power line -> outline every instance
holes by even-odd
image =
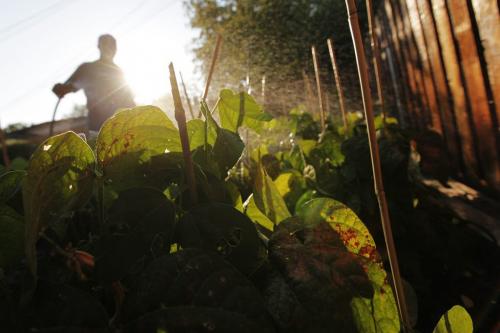
[[[67,70],[69,66],[73,65],[73,61],[81,57],[84,48],[81,48],[79,52],[73,57],[63,65],[56,71],[47,76],[41,81],[37,84],[26,91],[5,104],[0,108],[0,113],[18,102],[35,93],[38,89],[46,86],[48,82],[54,80],[56,76],[58,76],[66,70]],[[167,5],[142,19],[136,24],[129,27],[123,31],[125,33],[151,23],[156,17],[164,12],[172,5],[174,0],[169,0]],[[111,27],[115,28],[120,25],[129,16],[139,9],[143,7],[145,3],[150,0],[143,0],[135,7],[117,20]],[[91,51],[87,51],[84,55],[88,55]],[[88,48],[86,44],[85,49]]]
[[[0,41],[0,43],[6,41],[12,37],[27,29],[31,28],[38,22],[63,9],[69,5],[75,2],[79,0],[73,0],[72,3],[66,0],[62,0],[53,4],[38,11],[31,15],[0,29],[0,36],[3,37]]]

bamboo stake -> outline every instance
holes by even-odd
[[[327,41],[332,67],[334,74],[335,82],[338,95],[340,108],[343,120],[344,127],[347,129],[348,123],[347,114],[345,108],[345,104],[343,88],[339,73],[332,39],[330,37]]]
[[[3,159],[6,169],[10,169],[11,161],[9,156],[8,151],[5,134],[0,125],[0,143],[2,146],[2,153]]]
[[[382,175],[379,152],[374,121],[373,108],[368,76],[368,72],[362,38],[360,30],[355,0],[346,0],[346,4],[348,13],[348,19],[354,46],[364,108],[367,126],[374,181],[375,192],[378,200],[384,236],[385,241],[394,284],[396,299],[403,326],[403,331],[407,332],[411,327],[409,323],[409,319],[402,281],[399,268],[396,249],[393,238],[391,224],[383,184]]]
[[[306,97],[307,109],[310,110],[312,109],[313,99],[313,92],[312,88],[311,83],[308,76],[305,71],[306,70],[302,70],[303,79],[306,93]]]
[[[266,75],[263,75],[261,82],[261,93],[262,105],[265,105],[265,95],[266,79]]]
[[[210,85],[215,67],[215,66],[219,53],[222,42],[222,38],[221,35],[217,35],[216,43],[214,51],[212,56],[211,63],[206,83],[204,91],[202,98],[203,101],[206,101],[206,97],[207,98]]]
[[[314,67],[317,89],[318,100],[320,109],[320,113],[321,125],[322,134],[324,133],[326,128],[325,123],[326,119],[325,118],[325,112],[324,108],[322,92],[321,85],[318,61],[315,47],[313,46],[312,45],[311,49]]]
[[[188,105],[189,111],[192,119],[194,119],[195,118],[194,113],[192,107],[191,101],[189,96],[184,82],[183,77],[181,72],[179,72],[180,77],[182,86],[183,86],[183,90],[185,95],[186,101]]]
[[[384,127],[386,126],[386,119],[387,117],[385,105],[385,101],[383,95],[381,80],[381,62],[380,51],[377,39],[375,34],[374,23],[373,7],[372,0],[366,0],[367,13],[370,39],[372,52],[372,59],[374,67],[375,77],[376,83],[377,93],[381,107],[383,119]]]
[[[173,64],[170,62],[169,67],[171,88],[175,109],[175,117],[178,125],[182,148],[186,171],[186,176],[192,204],[194,205],[198,202],[196,187],[194,168],[189,144],[189,140],[186,123],[185,112],[183,107]]]

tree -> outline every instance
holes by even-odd
[[[217,33],[222,34],[224,41],[213,83],[215,92],[222,85],[237,87],[238,83],[248,76],[255,89],[264,74],[266,78],[266,86],[271,91],[279,91],[289,97],[294,95],[303,98],[304,94],[303,77],[302,73],[304,69],[312,77],[313,70],[310,49],[310,45],[317,45],[324,73],[325,80],[330,80],[332,75],[326,75],[331,69],[325,40],[331,37],[335,41],[339,64],[344,73],[355,73],[354,53],[347,20],[344,0],[185,0],[192,27],[199,30],[199,37],[195,40],[194,51],[201,64],[202,72],[207,73]],[[365,13],[361,7],[360,14]]]

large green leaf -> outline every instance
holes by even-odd
[[[172,242],[175,219],[175,209],[173,205],[160,190],[150,188],[131,188],[121,192],[108,211],[106,223],[106,233],[95,245],[94,254],[96,259],[95,270],[96,277],[103,281],[112,282],[120,279],[127,275],[130,271],[141,259],[150,254],[157,255],[168,252]]]
[[[0,267],[6,267],[22,258],[24,251],[24,222],[22,217],[8,206],[0,204]]]
[[[26,171],[12,171],[4,174],[0,176],[0,204],[6,203],[10,199],[21,189],[22,185],[22,181],[26,175]]]
[[[258,132],[262,129],[262,122],[270,121],[273,117],[264,112],[259,104],[257,104],[253,97],[246,93],[242,93],[244,98],[241,98],[239,93],[236,93],[229,89],[224,89],[220,91],[219,98],[217,105],[217,112],[218,112],[222,127],[233,132],[237,132],[239,126],[244,125]],[[241,102],[243,102],[243,107],[241,107]],[[239,111],[243,109],[243,113]]]
[[[191,151],[199,147],[204,145],[205,142],[206,122],[200,119],[194,119],[187,122],[187,129],[189,137],[190,149]],[[208,126],[207,144],[213,146],[217,137],[217,133],[216,129],[212,126]]]
[[[433,333],[473,333],[473,323],[471,318],[467,311],[461,306],[455,305],[442,316],[433,331]]]
[[[247,216],[255,223],[259,225],[265,229],[272,232],[275,224],[258,208],[255,202],[253,194],[244,202],[245,211],[244,211]]]
[[[179,240],[180,245],[184,248],[188,248],[192,247],[205,249],[219,253],[241,271],[246,274],[251,274],[261,265],[263,258],[263,247],[259,240],[255,226],[244,214],[227,204],[212,203],[199,205],[193,208],[183,217],[178,226]]]
[[[28,264],[33,274],[36,274],[36,255],[35,246],[39,236],[39,232],[48,226],[50,222],[58,220],[64,213],[74,209],[87,201],[92,193],[95,158],[91,148],[75,132],[67,132],[48,139],[34,152],[29,163],[26,176],[23,183],[23,199],[25,215],[25,249]]]
[[[390,286],[387,281],[387,276],[377,252],[375,243],[367,228],[354,212],[343,204],[335,200],[327,198],[319,198],[306,202],[299,213],[306,223],[313,225],[326,221],[337,232],[348,250],[353,253],[365,258],[362,262],[363,267],[373,285],[374,295],[372,299],[357,297],[353,299],[351,304],[353,315],[360,332],[399,332],[400,324],[395,299]]]
[[[253,198],[258,209],[272,221],[276,225],[287,218],[291,216],[285,202],[276,186],[272,180],[267,174],[261,164],[259,164],[257,170],[254,183]]]
[[[132,188],[127,190],[120,192],[117,200],[113,202],[108,212],[108,218],[106,222],[109,227],[113,226],[124,227],[136,233],[138,233],[150,240],[158,234],[162,234],[165,239],[170,242],[172,236],[175,219],[175,210],[174,206],[161,191],[151,188]]]
[[[203,149],[199,150],[193,154],[193,159],[205,169],[221,179],[225,179],[227,176],[227,172],[234,166],[241,156],[245,146],[238,134],[229,130],[220,127],[214,119],[205,103],[201,103],[201,110],[206,119],[205,126],[208,127],[208,131],[206,141],[211,145]],[[196,142],[200,143],[199,135],[196,135]],[[216,164],[218,170],[213,170]],[[201,133],[205,135],[204,129]],[[214,135],[216,136],[214,141]],[[213,140],[213,145],[211,144]]]
[[[276,228],[269,241],[269,256],[270,260],[281,274],[296,297],[287,297],[283,299],[284,304],[279,305],[277,314],[271,309],[271,314],[283,329],[283,331],[304,332],[357,332],[356,325],[351,308],[351,300],[356,297],[364,297],[371,298],[374,292],[372,284],[362,266],[362,258],[348,251],[337,233],[325,221],[314,225],[305,223],[302,219],[295,217],[282,222]],[[283,286],[278,288],[269,286],[266,295],[282,294]],[[283,316],[283,310],[290,314]]]
[[[99,133],[96,144],[96,152],[99,165],[103,172],[105,181],[118,190],[140,185],[143,176],[140,166],[150,162],[151,156],[172,152],[177,152],[181,151],[179,132],[167,115],[158,108],[151,106],[141,106],[119,112],[105,122]]]
[[[217,131],[217,137],[214,144],[213,151],[214,156],[219,166],[222,178],[226,178],[228,172],[237,162],[241,156],[244,149],[244,144],[238,134],[229,131],[223,128],[219,128]]]
[[[160,331],[179,332],[274,332],[264,305],[264,301],[256,287],[242,274],[215,253],[198,249],[184,249],[171,254],[162,256],[149,263],[143,271],[138,282],[137,292],[129,297],[124,307],[124,318],[128,320],[142,316],[129,327],[124,332],[156,332]]]
[[[305,179],[298,171],[294,170],[290,170],[282,173],[274,180],[274,184],[275,184],[280,194],[285,201],[290,211],[293,212],[295,208],[297,202],[307,189]]]

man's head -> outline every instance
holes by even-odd
[[[113,60],[114,56],[115,56],[117,47],[116,46],[116,41],[114,37],[108,34],[104,34],[99,37],[98,42],[98,47],[100,51],[101,57],[101,59],[108,60]]]

